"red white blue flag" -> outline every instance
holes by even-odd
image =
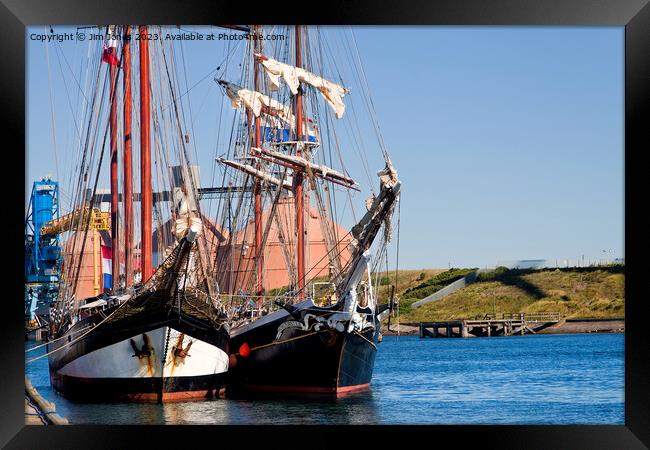
[[[108,246],[101,245],[102,260],[103,282],[103,286],[104,290],[112,289],[112,248]]]

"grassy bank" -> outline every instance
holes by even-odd
[[[613,266],[599,268],[531,270],[499,270],[480,275],[477,282],[462,289],[441,300],[435,301],[417,308],[411,308],[412,304],[424,296],[418,295],[423,293],[422,285],[438,275],[438,279],[444,278],[442,271],[432,276],[419,274],[424,271],[404,271],[409,273],[398,285],[397,292],[400,299],[400,323],[482,317],[487,314],[517,312],[560,312],[565,318],[624,318],[624,266]],[[418,273],[414,279],[413,272]],[[398,279],[403,276],[400,272]]]

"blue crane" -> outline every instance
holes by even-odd
[[[40,310],[42,315],[47,314],[47,309],[57,297],[62,257],[58,234],[41,235],[41,227],[48,222],[59,217],[59,184],[47,176],[38,181],[34,181],[25,222],[25,317],[27,322],[33,318],[33,311]]]

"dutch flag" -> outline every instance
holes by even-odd
[[[110,290],[112,287],[112,251],[111,247],[107,246],[101,245],[102,260],[103,282],[103,286],[104,290]]]

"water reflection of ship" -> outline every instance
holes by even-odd
[[[307,399],[287,398],[274,398],[246,400],[237,400],[225,399],[199,403],[182,402],[166,403],[162,405],[142,405],[143,409],[138,409],[139,423],[146,424],[185,424],[192,425],[215,424],[259,425],[272,424],[291,425],[295,424],[310,425],[337,424],[341,425],[366,424],[378,424],[380,419],[377,409],[376,394],[370,390],[336,399],[314,398]]]
[[[219,400],[214,401],[198,402],[174,402],[158,405],[160,420],[157,424],[183,425],[239,425],[232,411],[233,406],[229,401]]]
[[[210,406],[202,411],[205,416],[201,417],[194,408],[187,408],[187,415],[180,420],[187,420],[193,418],[191,423],[237,424],[254,425],[317,425],[378,424],[380,419],[377,409],[378,405],[372,390],[368,390],[339,398],[312,397],[308,398],[285,398],[271,397],[262,399],[234,400],[230,399],[206,403]],[[171,404],[164,407],[178,408],[176,404]],[[179,403],[180,408],[184,407]]]

